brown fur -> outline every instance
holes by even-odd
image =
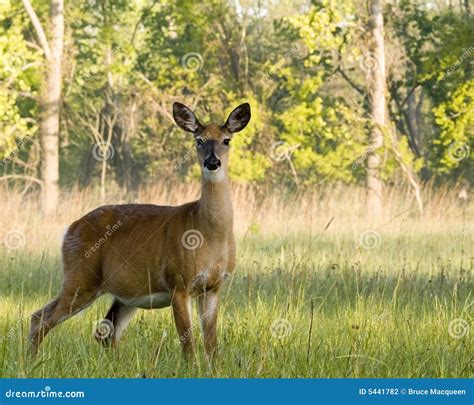
[[[178,333],[184,353],[190,356],[194,351],[194,341],[192,333],[191,298],[198,297],[200,318],[203,327],[206,355],[213,356],[217,346],[216,328],[218,293],[223,282],[235,269],[235,244],[233,234],[233,214],[227,173],[228,147],[223,147],[223,140],[232,136],[226,128],[211,124],[206,127],[201,126],[195,135],[206,139],[205,147],[198,148],[198,159],[203,171],[202,194],[199,200],[176,207],[141,204],[111,205],[100,207],[90,212],[69,227],[62,246],[64,277],[62,289],[58,297],[46,306],[33,314],[30,328],[31,352],[35,354],[44,336],[59,323],[69,318],[88,306],[101,294],[110,293],[116,298],[106,317],[115,326],[115,333],[101,342],[116,347],[122,331],[135,309],[126,303],[158,293],[169,294]],[[212,181],[204,176],[203,161],[209,153],[209,144],[222,163],[223,177],[220,181]],[[197,249],[187,249],[183,244],[182,238],[186,231],[198,231],[202,236],[202,243]],[[146,302],[139,307],[147,308]],[[155,307],[150,301],[149,308]]]

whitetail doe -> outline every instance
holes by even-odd
[[[52,328],[83,310],[102,294],[109,293],[114,297],[113,303],[105,318],[111,330],[100,342],[115,347],[127,325],[138,308],[151,309],[171,306],[184,355],[193,355],[195,350],[192,323],[192,299],[197,297],[206,355],[211,358],[217,349],[216,325],[220,288],[225,278],[235,270],[235,245],[233,233],[233,215],[228,176],[228,164],[229,144],[234,134],[245,128],[252,116],[248,102],[234,109],[223,126],[214,124],[202,125],[191,110],[185,105],[175,102],[172,107],[175,121],[180,128],[194,135],[202,177],[202,190],[200,199],[180,206],[160,206],[148,204],[109,205],[97,208],[72,224],[68,229],[62,245],[64,280],[59,296],[32,315],[30,333],[30,353],[35,354],[44,337]]]

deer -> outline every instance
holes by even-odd
[[[102,323],[97,326],[95,337],[106,347],[117,347],[122,334],[138,309],[155,309],[171,307],[183,354],[187,359],[196,355],[193,333],[192,303],[196,299],[203,338],[206,358],[212,359],[217,351],[217,320],[221,286],[234,271],[236,263],[236,249],[233,231],[233,212],[228,171],[230,143],[234,134],[243,130],[250,121],[251,112],[249,103],[241,104],[230,113],[224,125],[212,124],[202,125],[190,107],[175,101],[173,107],[173,118],[178,127],[194,136],[196,155],[201,171],[201,194],[198,200],[177,206],[142,204],[105,205],[91,211],[70,225],[65,234],[62,245],[63,282],[59,295],[45,306],[31,315],[29,353],[34,356],[47,333],[56,326],[84,310],[103,294],[112,294],[113,302]],[[109,328],[105,335],[103,330],[104,321]]]

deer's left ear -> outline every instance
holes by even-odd
[[[202,126],[191,109],[185,105],[178,102],[173,102],[173,117],[176,123],[179,127],[185,131],[190,132],[196,135]]]
[[[224,126],[230,133],[235,133],[240,131],[244,129],[247,125],[251,117],[251,112],[249,103],[244,103],[233,110],[230,114]]]

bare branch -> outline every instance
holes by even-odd
[[[31,4],[29,0],[22,0],[23,5],[29,17],[36,32],[39,41],[44,53],[47,60],[51,60],[51,52],[47,37],[39,19]]]
[[[140,25],[143,21],[144,19],[151,11],[158,2],[158,0],[154,0],[150,6],[143,9],[141,14],[140,17],[136,23],[132,34],[131,41],[130,41],[133,47],[135,45],[134,44],[137,32]]]
[[[357,91],[357,93],[358,93],[365,98],[367,96],[366,93],[363,88],[362,88],[355,83],[340,67],[341,66],[338,66],[335,71],[339,73],[353,89]]]
[[[40,44],[43,49],[44,55],[47,60],[51,60],[51,49],[49,46],[48,40],[44,31],[43,27],[30,2],[30,0],[21,0],[30,19],[36,32],[36,35]]]
[[[39,186],[43,186],[43,182],[40,180],[34,177],[25,175],[6,175],[1,177],[0,176],[0,181],[4,181],[8,180],[15,179],[27,180],[35,183],[41,185]]]

